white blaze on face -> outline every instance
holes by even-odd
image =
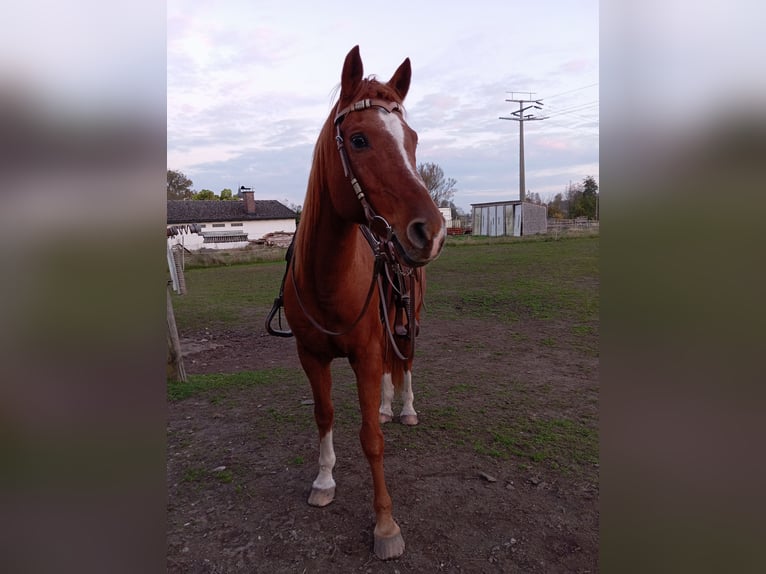
[[[315,489],[325,490],[334,488],[336,484],[332,476],[332,471],[336,461],[336,457],[334,451],[332,435],[332,429],[320,441],[319,473],[312,485]]]
[[[410,162],[404,144],[405,137],[403,121],[399,114],[393,112],[389,113],[380,109],[380,116],[386,129],[397,144],[397,148],[402,158],[403,163],[408,169],[415,179],[419,181],[420,178],[415,169]]]

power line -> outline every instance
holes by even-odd
[[[577,91],[592,87],[599,85],[599,83],[597,82],[595,83],[570,90],[556,94],[552,96],[548,96],[547,99],[555,98],[556,97]]]
[[[594,100],[594,101],[575,103],[555,109],[557,112],[574,109],[598,104],[600,100]]]
[[[550,116],[552,116],[579,111],[592,107],[596,106],[600,103],[597,99],[596,101],[583,103],[561,108],[562,109],[554,109]]]
[[[597,113],[588,117],[579,114],[580,110],[575,110],[557,113],[553,113],[549,115],[550,123],[554,126],[566,128],[579,132],[594,130],[592,129],[598,130],[599,118]],[[574,122],[580,122],[595,123],[595,126],[591,125],[585,126],[579,125],[574,128],[571,124]],[[593,106],[597,104],[591,104],[588,106]]]
[[[549,124],[555,127],[568,129],[580,133],[587,133],[593,130],[598,130],[599,123],[597,118],[592,118],[578,117],[579,122],[594,122],[596,125],[586,126],[579,125],[573,126],[571,120],[569,123],[565,123],[562,119],[555,118],[550,120]]]

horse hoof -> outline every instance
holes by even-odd
[[[334,499],[335,487],[327,489],[322,489],[312,488],[308,501],[309,505],[317,507],[324,507],[331,503]]]
[[[400,423],[409,426],[414,426],[418,424],[418,417],[415,413],[414,415],[400,415]]]
[[[388,415],[380,412],[379,416],[379,420],[380,424],[384,424],[392,421],[392,415]]]
[[[382,560],[387,560],[399,557],[403,554],[406,545],[400,532],[388,538],[374,536],[374,552],[377,557]]]

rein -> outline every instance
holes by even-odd
[[[372,277],[365,302],[359,314],[349,327],[339,332],[329,330],[318,323],[309,313],[301,300],[295,280],[295,261],[292,254],[295,235],[286,255],[288,262],[278,295],[266,320],[266,329],[272,336],[291,337],[293,332],[282,328],[280,310],[283,306],[284,285],[289,269],[297,301],[304,315],[315,328],[326,335],[338,336],[350,333],[367,312],[376,283],[380,297],[380,314],[389,340],[395,353],[401,361],[414,357],[415,339],[418,328],[415,317],[415,300],[414,295],[415,283],[419,278],[419,273],[401,262],[394,243],[395,237],[389,223],[372,209],[359,182],[353,173],[339,126],[348,113],[378,107],[390,113],[402,110],[398,103],[375,99],[362,99],[337,112],[334,119],[336,130],[336,142],[344,172],[364,210],[367,225],[360,224],[360,230],[371,248],[375,258]],[[388,304],[389,295],[393,298],[396,309],[393,329],[390,323]],[[397,336],[409,340],[408,356],[402,353],[396,340]],[[279,328],[275,329],[270,325],[279,313]],[[406,323],[399,323],[400,312],[404,312]]]

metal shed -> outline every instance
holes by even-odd
[[[547,210],[546,206],[516,200],[498,202],[471,204],[472,210],[472,227],[474,235],[499,236],[517,236],[538,234],[547,232]]]

